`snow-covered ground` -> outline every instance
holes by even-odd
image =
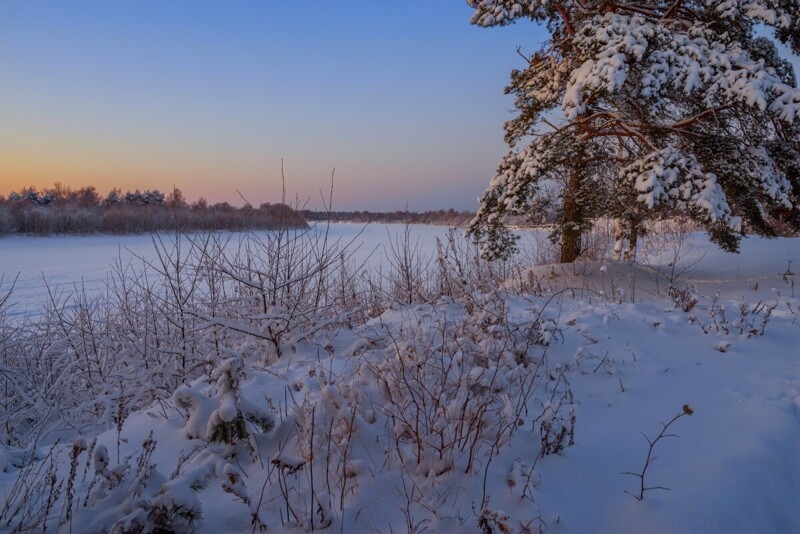
[[[546,532],[800,532],[800,297],[800,239],[745,239],[740,256],[721,252],[696,235],[690,248],[645,250],[638,265],[606,261],[535,267],[501,289],[477,291],[467,282],[457,295],[419,304],[395,304],[363,324],[343,323],[307,336],[295,335],[278,357],[251,352],[245,345],[213,363],[214,370],[160,402],[129,415],[120,429],[87,429],[83,437],[55,449],[57,478],[64,481],[58,503],[47,513],[51,527],[61,523],[63,531],[100,532],[161,521],[176,529],[190,519],[196,532],[294,531],[326,528],[331,531]],[[0,479],[0,502],[21,503],[20,468],[25,451],[5,448],[5,472]],[[638,501],[639,479],[623,472],[641,473],[651,441],[673,417],[686,412],[668,428],[668,436],[656,442],[644,483],[653,488]],[[14,518],[7,510],[0,515],[0,531]],[[70,449],[76,453],[75,476],[70,475]],[[527,283],[525,295],[505,290]],[[676,290],[668,297],[669,278]]]

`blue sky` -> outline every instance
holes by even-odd
[[[336,167],[335,209],[472,209],[506,149],[502,141],[502,123],[511,116],[512,100],[502,94],[512,68],[523,66],[515,48],[538,49],[545,34],[530,23],[488,30],[469,25],[470,9],[463,0],[349,1],[330,2],[158,1],[36,1],[6,0],[0,3],[0,166],[0,192],[28,185],[45,186],[58,182],[74,186],[94,184],[103,192],[111,188],[181,188],[187,197],[240,203],[237,188],[254,203],[279,199],[281,159],[285,164],[288,191],[313,207],[321,206],[319,191],[328,189],[331,170]]]
[[[34,2],[8,1],[0,4],[0,68],[5,74],[0,89],[0,147],[0,180],[9,186],[64,184],[133,187],[181,188],[189,198],[238,201],[237,189],[255,202],[275,200],[280,191],[280,164],[284,158],[288,191],[318,206],[320,188],[327,190],[332,169],[336,167],[335,206],[344,209],[393,209],[472,208],[504,152],[501,127],[513,104],[502,92],[511,68],[521,65],[514,48],[537,46],[543,35],[531,24],[493,31],[469,26],[470,10],[463,0],[395,2]]]

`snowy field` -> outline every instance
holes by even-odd
[[[419,302],[384,301],[376,314],[356,321],[352,304],[292,315],[281,304],[251,315],[192,311],[197,322],[183,333],[203,370],[154,401],[140,392],[174,366],[165,366],[144,379],[133,377],[137,352],[115,337],[88,372],[131,377],[105,388],[83,381],[94,397],[76,397],[51,431],[63,440],[61,446],[0,446],[0,530],[43,524],[75,532],[133,531],[157,526],[200,532],[304,531],[383,532],[800,532],[800,287],[800,240],[747,238],[739,255],[721,252],[698,234],[685,244],[645,242],[637,265],[605,260],[533,267],[492,286],[481,272],[464,270],[462,258],[446,256],[438,280]],[[2,270],[7,277],[21,270],[18,289],[32,305],[43,297],[37,271],[61,284],[102,280],[108,264],[117,253],[148,255],[149,237],[0,239]],[[362,235],[362,262],[402,227],[369,227]],[[413,228],[433,259],[436,238],[445,228]],[[333,225],[333,237],[354,235],[348,225]],[[282,324],[286,335],[273,344],[265,338]],[[640,482],[650,440],[654,442],[652,460]],[[662,424],[676,417],[660,440]]]

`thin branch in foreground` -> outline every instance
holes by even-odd
[[[647,456],[641,472],[623,472],[620,474],[638,477],[640,481],[640,486],[638,495],[626,490],[624,491],[639,501],[643,500],[645,492],[658,489],[663,490],[670,491],[670,488],[659,486],[645,486],[645,477],[648,469],[656,459],[653,455],[654,447],[662,438],[669,437],[680,437],[677,435],[666,432],[672,424],[680,418],[686,415],[691,415],[695,412],[689,404],[684,404],[681,412],[666,423],[661,422],[662,430],[652,441],[647,435],[642,434],[649,446]]]

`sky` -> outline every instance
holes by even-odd
[[[515,47],[538,48],[544,34],[531,23],[493,31],[469,25],[470,9],[463,0],[296,2],[182,2],[24,1],[4,0],[0,6],[0,193],[30,185],[42,188],[58,182],[74,187],[93,184],[103,193],[113,187],[169,190],[176,185],[190,201],[199,197],[242,204],[237,189],[253,204],[280,200],[282,159],[288,195],[314,208],[322,207],[320,191],[327,193],[334,167],[334,209],[473,209],[504,151],[502,123],[511,116],[512,99],[502,94],[512,68],[523,66]]]
[[[57,182],[74,187],[93,185],[103,194],[113,187],[169,190],[177,186],[190,201],[199,197],[241,205],[240,193],[253,204],[280,201],[282,161],[288,197],[314,210],[322,207],[335,168],[333,208],[342,210],[473,209],[504,152],[502,124],[512,116],[513,101],[502,93],[511,69],[524,67],[516,47],[529,52],[538,49],[546,34],[530,22],[504,28],[484,29],[469,25],[470,9],[464,0],[341,0],[336,2],[154,1],[52,1],[3,0],[0,11],[0,194],[29,185],[44,188]]]

